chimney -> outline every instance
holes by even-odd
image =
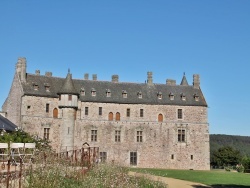
[[[194,74],[193,77],[193,87],[197,89],[200,89],[200,78],[199,74]]]
[[[167,79],[166,82],[167,85],[171,86],[175,86],[176,84],[176,80],[171,79]]]
[[[40,75],[40,70],[36,70],[35,73],[36,75]]]
[[[95,82],[97,79],[97,74],[93,74],[92,77]]]
[[[84,74],[84,79],[87,80],[89,79],[89,74],[87,73]]]
[[[117,83],[119,82],[119,76],[117,75],[112,75],[112,82]]]
[[[16,71],[19,75],[21,82],[26,82],[26,58],[24,57],[19,57],[16,65]]]
[[[148,85],[152,85],[153,84],[153,80],[152,75],[154,73],[150,72],[147,72],[147,81]]]
[[[47,72],[46,71],[45,76],[50,77],[52,77],[52,72]]]

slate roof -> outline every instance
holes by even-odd
[[[188,84],[185,74],[184,74],[180,85],[187,86],[188,86]]]
[[[113,103],[130,104],[141,104],[164,105],[172,105],[195,106],[207,106],[207,104],[201,90],[188,85],[178,85],[174,86],[163,84],[155,84],[149,85],[145,83],[137,83],[115,82],[90,80],[86,80],[72,79],[75,90],[71,92],[65,85],[65,78],[53,77],[39,75],[27,74],[27,78],[26,83],[22,83],[24,94],[25,95],[48,97],[57,98],[59,93],[70,92],[67,94],[79,94],[79,99],[83,102]],[[50,91],[46,91],[44,84],[46,83],[50,85]],[[122,92],[126,90],[127,94],[127,98],[123,98]],[[162,92],[162,99],[158,99],[157,93]],[[38,85],[39,89],[34,91],[34,82]],[[90,92],[94,90],[96,91],[96,96],[92,96]],[[186,100],[181,100],[181,94],[185,94]],[[111,91],[111,97],[107,97],[107,90]],[[170,100],[170,93],[174,94],[174,100]],[[199,101],[195,101],[194,95],[199,96]],[[79,93],[84,90],[85,94],[84,97]],[[140,91],[142,95],[142,99],[137,96]],[[66,79],[68,79],[68,75]]]
[[[73,94],[77,95],[80,93],[75,89],[72,79],[72,74],[70,74],[70,72],[68,73],[63,85],[59,91],[58,94],[71,94],[75,95]]]
[[[3,130],[10,131],[15,131],[16,128],[19,128],[17,126],[6,118],[1,115],[0,116],[0,130],[5,129]]]

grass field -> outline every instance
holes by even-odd
[[[131,171],[147,173],[159,176],[168,177],[184,180],[201,183],[204,184],[209,185],[213,187],[218,187],[222,186],[223,187],[240,187],[245,188],[250,187],[250,174],[239,173],[237,172],[215,171],[217,170],[205,171],[185,170],[174,170],[154,169],[138,169],[134,168],[129,170],[131,170]]]

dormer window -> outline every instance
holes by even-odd
[[[194,94],[194,97],[195,101],[199,101],[199,95],[198,94]]]
[[[123,98],[127,98],[127,91],[125,90],[123,90],[122,93]]]
[[[162,99],[162,92],[158,92],[157,95],[158,99]]]
[[[83,87],[80,89],[80,94],[81,96],[85,96],[85,91]]]
[[[138,98],[142,98],[142,92],[140,90],[137,94]]]
[[[47,83],[44,84],[46,92],[50,92],[50,85]]]
[[[170,100],[174,100],[174,95],[171,91],[169,95]]]
[[[34,90],[38,90],[39,88],[38,84],[35,82],[32,83],[33,85]]]
[[[96,90],[93,88],[92,87],[91,94],[92,96],[96,96]]]
[[[184,102],[186,99],[186,95],[183,93],[181,93],[181,98]]]
[[[111,90],[109,89],[106,90],[106,95],[107,97],[111,97]]]

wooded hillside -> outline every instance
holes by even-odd
[[[243,156],[246,155],[250,157],[250,137],[248,136],[243,136],[225,135],[219,135],[211,134],[210,137],[210,150],[212,154],[212,151],[218,150],[220,148],[224,146],[230,146],[234,148],[235,149],[239,150],[240,152]]]

